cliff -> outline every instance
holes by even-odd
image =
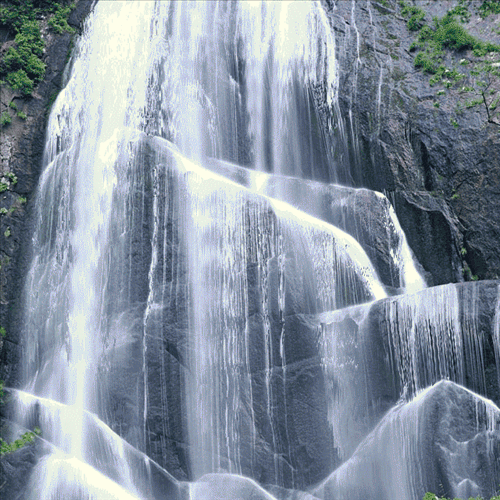
[[[340,181],[381,191],[392,199],[399,219],[414,252],[428,274],[429,283],[436,284],[473,279],[496,279],[500,274],[500,255],[497,249],[500,210],[499,185],[500,162],[499,120],[492,118],[499,89],[498,75],[484,68],[485,61],[497,66],[498,52],[477,56],[471,48],[453,49],[445,46],[440,64],[446,73],[440,77],[414,66],[418,51],[414,49],[420,31],[408,29],[408,7],[416,6],[423,14],[422,25],[433,26],[434,18],[441,19],[456,8],[456,20],[472,37],[499,44],[498,22],[500,15],[479,9],[484,2],[401,2],[390,0],[377,2],[323,2],[337,37],[340,74],[340,107],[349,146],[341,162]],[[481,102],[481,81],[487,82],[487,105]]]
[[[22,281],[25,274],[31,236],[29,225],[30,202],[40,174],[45,140],[45,130],[51,106],[61,88],[63,80],[63,72],[71,52],[73,34],[68,32],[58,34],[48,29],[48,17],[39,20],[45,46],[42,60],[46,66],[44,79],[35,87],[32,95],[25,95],[19,90],[14,90],[6,84],[0,85],[0,116],[7,114],[12,120],[0,127],[0,324],[5,330],[5,335],[0,337],[0,380],[4,380],[7,384],[15,384],[19,356],[18,305],[20,300]],[[68,19],[68,24],[77,32],[82,28],[84,20],[92,8],[93,0],[78,0]],[[15,32],[0,26],[0,55],[2,59],[13,43]],[[0,8],[8,4],[0,1]]]

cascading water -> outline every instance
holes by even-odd
[[[320,183],[337,178],[330,150],[344,146],[325,144],[312,95],[320,95],[340,129],[335,38],[320,2],[248,1],[162,1],[98,2],[76,44],[66,85],[54,105],[48,125],[45,164],[36,196],[32,262],[25,286],[24,390],[11,391],[19,425],[41,427],[44,445],[23,496],[35,499],[148,499],[391,498],[416,499],[428,489],[444,488],[447,494],[490,494],[497,478],[500,410],[482,396],[493,397],[488,349],[499,357],[498,286],[461,290],[452,285],[428,290],[389,201],[381,193]],[[462,405],[471,411],[458,417],[453,413]]]

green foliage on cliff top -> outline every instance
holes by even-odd
[[[15,34],[14,45],[9,48],[0,63],[0,80],[5,80],[14,90],[18,90],[24,95],[29,95],[33,92],[35,85],[43,79],[46,66],[42,60],[45,44],[41,34],[39,19],[49,14],[48,25],[53,32],[60,34],[75,31],[67,24],[67,19],[74,5],[65,0],[11,0],[7,3],[0,1],[0,27],[8,29],[11,33]]]

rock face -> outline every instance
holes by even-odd
[[[333,2],[325,0],[324,5],[337,37],[340,74],[340,106],[351,148],[339,163],[339,180],[343,183],[371,188],[386,193],[393,202],[411,247],[424,267],[433,277],[432,284],[461,280],[462,259],[480,279],[498,277],[500,270],[500,261],[497,250],[500,208],[498,190],[500,144],[498,140],[498,125],[489,123],[485,107],[462,108],[457,114],[461,94],[449,91],[442,85],[430,86],[429,77],[413,66],[414,55],[408,50],[415,37],[407,28],[397,1],[379,2]],[[495,14],[482,21],[474,12],[466,27],[476,36],[498,43],[498,34],[491,30],[497,21]],[[441,16],[460,3],[455,1],[417,3],[426,13],[426,21],[431,22],[432,16]],[[459,59],[471,59],[471,52],[463,51],[448,55],[456,65]],[[444,92],[444,98],[439,97],[438,91]],[[429,253],[430,241],[435,245]]]
[[[342,266],[335,270],[332,264],[349,256],[342,248],[353,244],[348,236],[326,224],[313,225],[309,219],[301,220],[272,202],[218,176],[207,176],[200,184],[196,170],[184,172],[165,141],[146,138],[142,144],[140,164],[154,164],[171,167],[156,188],[172,197],[166,201],[170,222],[160,221],[157,240],[163,242],[157,252],[170,255],[167,262],[158,261],[155,268],[156,288],[168,291],[155,299],[147,324],[147,446],[154,459],[169,469],[183,467],[182,475],[198,476],[198,470],[186,470],[185,454],[190,455],[192,468],[221,468],[246,474],[264,484],[305,485],[318,481],[334,464],[323,397],[322,372],[316,342],[319,325],[309,316],[328,307],[330,299],[344,305],[372,297],[371,285],[352,270],[343,275]],[[199,433],[216,436],[219,465],[196,463],[196,448],[185,449],[189,433]],[[235,395],[234,402],[218,396],[220,385]],[[198,264],[193,262],[189,249],[203,247]],[[219,352],[222,345],[234,345],[230,360]],[[159,446],[165,435],[164,423],[168,423],[168,439],[175,446]],[[204,300],[205,290],[210,290],[215,302],[209,309]],[[320,274],[325,274],[325,290],[314,279]],[[351,283],[350,293],[341,294],[343,281]],[[204,412],[211,412],[212,426],[206,427]],[[319,253],[329,251],[333,259],[318,258]],[[200,334],[193,330],[192,322],[200,322]],[[197,304],[195,320],[189,303]],[[193,212],[197,219],[189,221]],[[245,303],[245,310],[236,309]],[[244,253],[238,249],[240,240]],[[220,251],[225,259],[217,258]]]
[[[500,434],[498,430],[499,413],[497,407],[449,381],[441,381],[425,391],[412,401],[388,412],[374,430],[360,445],[352,457],[340,467],[312,493],[318,497],[339,499],[388,498],[396,496],[405,500],[423,497],[427,491],[434,491],[440,495],[465,498],[482,494],[488,497],[495,494],[498,462],[498,454]],[[467,460],[457,459],[465,452]]]
[[[63,72],[70,53],[73,34],[66,33],[59,35],[51,34],[45,26],[43,32],[46,45],[43,61],[46,65],[45,79],[36,87],[32,97],[23,97],[5,85],[1,85],[0,113],[7,109],[10,102],[14,101],[18,110],[28,115],[25,121],[15,117],[11,124],[0,128],[0,173],[2,182],[8,185],[8,189],[0,194],[0,207],[8,212],[0,215],[0,325],[6,329],[6,337],[0,339],[0,379],[8,385],[17,385],[18,376],[20,311],[19,304],[22,282],[26,273],[29,243],[32,234],[31,221],[31,199],[39,178],[45,142],[45,129],[50,108],[61,88],[63,81]],[[95,0],[78,0],[68,20],[68,24],[79,31]],[[7,40],[0,48],[1,57],[10,44]],[[12,172],[17,178],[16,184],[4,175]]]
[[[390,290],[400,290],[415,291],[424,287],[425,283],[420,274],[425,275],[425,271],[415,259],[389,200],[381,193],[366,189],[358,189],[284,176],[266,174],[213,159],[209,165],[214,171],[244,186],[256,190],[255,186],[259,185],[257,192],[267,196],[287,202],[308,214],[325,221],[346,232],[358,241],[374,266],[381,281]],[[444,263],[449,254],[446,250],[452,247],[454,234],[447,240],[442,235],[440,240],[428,243],[428,249],[439,247]],[[441,215],[441,206],[437,201],[433,209]],[[440,266],[440,270],[447,270],[450,266]],[[432,272],[427,277],[432,281]],[[454,281],[446,278],[445,282]],[[438,246],[443,241],[442,247]]]

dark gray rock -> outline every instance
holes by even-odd
[[[32,234],[32,207],[30,202],[40,174],[45,140],[45,130],[49,108],[61,88],[64,70],[71,49],[72,35],[65,33],[61,35],[55,35],[45,30],[44,34],[46,45],[43,61],[46,65],[45,79],[37,86],[32,96],[25,98],[3,85],[1,99],[0,112],[4,111],[12,99],[16,103],[18,111],[22,111],[28,116],[25,121],[15,118],[9,126],[0,128],[0,173],[13,172],[17,177],[17,183],[11,184],[8,190],[0,194],[0,206],[10,211],[6,215],[0,215],[0,325],[5,328],[7,334],[0,352],[0,380],[4,380],[9,386],[17,386],[22,382],[19,363],[20,355],[20,326],[22,322],[22,313],[20,303],[23,282],[27,272]],[[91,9],[93,2],[89,0],[78,0],[69,21],[72,26],[79,29]]]
[[[465,498],[470,495],[488,498],[496,493],[500,476],[500,410],[490,402],[449,381],[441,381],[418,395],[411,401],[388,412],[374,430],[360,445],[351,458],[340,467],[312,493],[320,498],[340,500],[345,499],[361,500],[367,498],[388,499],[396,497],[406,500],[421,498],[429,491],[448,498]]]
[[[498,194],[498,181],[500,144],[497,125],[488,123],[485,106],[458,109],[463,98],[458,91],[429,85],[429,77],[413,67],[414,54],[410,53],[409,48],[415,37],[407,28],[396,0],[385,2],[323,2],[336,35],[340,72],[340,109],[349,143],[341,155],[337,155],[337,180],[343,184],[367,187],[388,194],[403,192],[398,196],[407,198],[420,191],[442,198],[441,215],[435,213],[433,217],[448,221],[443,227],[444,233],[457,232],[450,223],[458,228],[460,248],[448,248],[445,263],[451,266],[451,281],[461,281],[459,262],[465,260],[473,275],[494,280],[500,273],[500,260],[496,249],[499,235],[500,206]],[[429,215],[429,208],[413,203],[410,211],[406,203],[395,205],[404,230],[408,235],[418,231],[422,240],[432,241],[439,237],[435,231],[442,223],[420,225]],[[492,15],[483,21],[475,13],[465,27],[481,38],[498,43],[500,37],[492,30],[498,17]],[[432,274],[434,284],[444,283],[447,278],[437,270],[443,261],[426,250],[424,245],[416,245],[413,249],[426,271]],[[427,14],[426,21],[431,22],[432,16],[442,16],[448,10],[458,5],[458,1],[428,2],[421,6]],[[472,53],[466,52],[447,54],[446,65],[458,64],[460,58],[471,59]],[[325,129],[331,111],[322,104],[322,96],[316,94]],[[342,138],[333,134],[330,139],[334,147]],[[446,90],[443,98],[435,94],[442,89]],[[468,5],[472,12],[477,4],[473,3]],[[460,252],[462,247],[468,252],[464,257]]]
[[[422,265],[430,277],[429,284],[437,285],[463,281],[463,265],[460,250],[463,246],[463,237],[459,229],[463,229],[456,218],[450,213],[450,209],[444,200],[433,197],[426,192],[396,191],[394,195],[394,204],[401,226],[405,228],[406,236],[410,246],[419,257]]]
[[[27,497],[29,490],[27,490],[28,480],[40,457],[50,452],[50,446],[40,438],[36,437],[32,442],[26,444],[15,451],[0,456],[0,493],[2,497],[8,500],[20,500]],[[0,417],[0,432],[7,442],[12,442],[23,434],[29,430],[25,428],[21,428],[12,421],[4,417]],[[10,413],[10,410],[0,407],[1,414]]]
[[[31,443],[16,451],[0,457],[0,492],[3,498],[10,500],[19,500],[26,497],[26,493],[27,480],[36,464],[39,457],[36,451],[37,444]]]
[[[444,378],[460,384],[480,395],[499,403],[498,366],[496,360],[499,350],[497,334],[498,281],[438,286],[414,294],[388,298],[372,303],[320,315],[318,319],[322,326],[319,342],[325,377],[329,418],[333,425],[333,441],[343,459],[348,457],[372,428],[401,398],[406,399]]]
[[[420,272],[431,282],[445,283],[451,281],[459,281],[463,278],[460,273],[445,274],[452,263],[461,268],[461,261],[457,263],[451,261],[458,256],[456,239],[460,237],[455,221],[444,203],[434,202],[433,206],[438,218],[446,211],[445,227],[451,234],[446,241],[441,235],[428,242],[442,245],[440,256],[443,262],[450,262],[446,268],[437,265],[437,260],[432,252],[421,249],[422,241],[412,232],[412,242],[419,250],[419,254],[426,258],[424,269],[413,257],[411,248],[393,213],[389,199],[382,194],[366,189],[359,189],[296,178],[262,173],[213,159],[208,164],[209,168],[242,185],[253,189],[258,185],[258,192],[270,197],[282,200],[319,219],[327,222],[341,229],[355,238],[367,254],[375,268],[381,281],[391,290],[406,288],[412,289],[412,283],[406,283],[412,273]],[[430,227],[421,232],[425,235],[439,233],[438,228]],[[418,213],[405,218],[413,222],[418,216],[425,213],[419,205]]]

